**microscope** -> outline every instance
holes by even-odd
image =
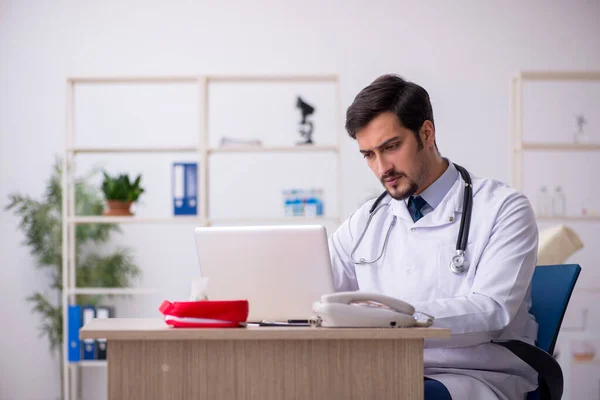
[[[297,98],[296,108],[299,108],[302,114],[302,118],[298,125],[298,131],[305,140],[304,142],[300,142],[297,144],[313,144],[312,137],[313,129],[314,127],[313,122],[308,120],[307,117],[314,113],[315,109],[314,107],[304,102],[302,98],[299,95]]]

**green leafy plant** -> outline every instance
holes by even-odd
[[[47,337],[51,353],[59,351],[62,375],[62,342],[63,338],[62,303],[62,259],[62,206],[61,163],[58,158],[54,165],[44,193],[39,200],[17,193],[9,195],[9,203],[5,209],[11,210],[20,218],[19,228],[25,235],[24,244],[29,247],[38,267],[49,276],[50,282],[47,292],[34,292],[26,300],[32,304],[32,310],[41,317],[40,337]],[[108,242],[112,233],[121,231],[115,224],[78,224],[75,231],[76,243],[76,287],[128,287],[141,272],[134,262],[131,251],[125,248],[118,248],[111,252],[103,251],[99,254],[101,244]],[[104,207],[103,199],[97,188],[86,182],[98,172],[93,170],[87,177],[75,179],[75,215],[101,215]],[[77,295],[76,304],[87,305],[96,305],[103,300],[103,296]]]
[[[106,199],[109,200],[116,200],[124,202],[131,201],[136,202],[144,191],[140,184],[141,180],[141,175],[138,175],[136,179],[132,182],[127,174],[121,174],[115,177],[112,177],[103,171],[104,179],[102,186],[102,190]]]

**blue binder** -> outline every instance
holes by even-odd
[[[107,360],[107,341],[104,337],[103,339],[96,339],[96,358],[99,360]],[[112,307],[102,306],[96,306],[96,318],[110,318],[114,316],[114,310]]]
[[[94,339],[83,339],[83,360],[96,360],[96,343]],[[84,306],[82,310],[83,326],[89,323],[92,319],[96,317],[96,311],[95,307],[91,306]]]
[[[80,361],[81,357],[81,348],[79,336],[79,330],[82,325],[82,318],[81,307],[78,305],[69,305],[67,318],[68,317],[67,325],[68,333],[68,358],[69,362]]]
[[[197,215],[197,209],[198,192],[197,181],[197,163],[175,162],[177,163],[173,163],[172,174],[172,185],[173,209],[174,215]]]

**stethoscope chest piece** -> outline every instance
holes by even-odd
[[[468,267],[464,254],[465,252],[462,250],[457,250],[455,255],[453,256],[450,264],[450,268],[453,273],[457,274],[461,274],[465,273],[468,269]]]
[[[457,240],[456,253],[451,259],[450,270],[457,275],[465,273],[469,267],[465,256],[465,252],[467,247],[470,225],[473,199],[472,184],[469,174],[464,168],[456,164],[454,164],[465,182],[463,199],[462,216]],[[363,257],[355,261],[354,255],[367,231],[373,217],[382,207],[389,207],[390,203],[384,204],[378,204],[388,195],[387,191],[381,194],[375,201],[369,211],[369,217],[363,230],[352,250],[350,256],[352,263],[359,265],[373,264],[379,260],[385,252],[389,237],[392,229],[396,222],[396,216],[394,216],[386,234],[382,248],[379,254],[376,258],[369,260]],[[451,215],[448,222],[454,222],[455,218]]]

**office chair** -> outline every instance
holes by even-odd
[[[527,400],[558,400],[562,397],[564,385],[562,370],[552,355],[565,312],[581,268],[578,264],[560,265],[537,266],[533,274],[531,291],[532,303],[530,313],[535,317],[538,324],[538,336],[535,346],[516,340],[491,340],[492,343],[505,347],[533,368],[538,374],[538,387],[535,391],[528,394]]]

